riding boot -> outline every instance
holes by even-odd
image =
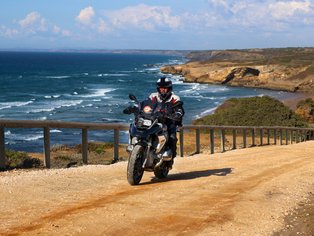
[[[169,169],[172,169],[172,166],[174,162],[174,158],[176,157],[176,147],[177,141],[176,134],[174,133],[172,134],[171,134],[168,142],[169,146],[169,147],[172,151],[172,159],[170,160],[168,165]]]

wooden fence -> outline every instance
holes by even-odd
[[[271,137],[273,137],[273,144],[277,144],[278,135],[280,145],[296,143],[314,139],[314,128],[275,127],[262,127],[240,126],[218,126],[196,125],[186,125],[180,128],[179,140],[180,144],[180,156],[183,157],[184,153],[184,133],[191,130],[195,131],[195,153],[200,153],[201,149],[200,135],[203,131],[207,135],[208,133],[208,146],[211,154],[213,154],[215,150],[215,134],[220,136],[220,146],[221,152],[226,151],[225,145],[226,141],[226,134],[232,135],[232,149],[237,149],[237,135],[242,134],[242,144],[243,148],[248,147],[247,142],[248,136],[251,136],[251,146],[255,146],[255,141],[258,134],[259,136],[259,145],[264,145],[263,139],[265,138],[265,132],[266,134],[267,142],[264,144],[271,145]],[[82,149],[82,159],[84,164],[88,164],[88,130],[114,130],[114,150],[113,159],[118,161],[119,155],[119,134],[120,130],[128,130],[129,126],[128,124],[121,124],[87,123],[73,122],[51,121],[16,120],[0,120],[0,168],[4,168],[6,163],[5,152],[5,129],[10,128],[39,128],[43,129],[44,137],[44,163],[47,168],[51,167],[50,160],[50,130],[55,128],[70,129],[81,129]]]

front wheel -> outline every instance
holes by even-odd
[[[138,185],[140,182],[142,178],[144,172],[144,168],[142,167],[144,158],[144,147],[140,146],[141,145],[136,145],[132,151],[129,158],[128,162],[127,173],[127,179],[130,185]]]

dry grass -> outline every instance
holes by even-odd
[[[81,145],[76,145],[75,147],[71,147],[63,145],[55,145],[51,150],[51,168],[65,168],[73,166],[83,165],[81,149]],[[114,163],[114,148],[112,143],[92,142],[94,143],[89,143],[88,164],[101,164],[108,165]],[[184,130],[184,156],[188,156],[196,154],[196,134],[195,130]],[[210,142],[209,133],[204,133],[200,132],[200,152],[206,154],[210,154]],[[247,130],[246,139],[246,147],[258,146],[261,145],[259,133],[255,133],[254,142],[254,146],[251,131]],[[215,137],[214,144],[214,153],[222,152],[221,138],[221,134],[219,131],[215,131],[214,136]],[[126,161],[128,158],[128,154],[126,151],[126,144],[119,144],[119,161]],[[225,136],[225,151],[233,150],[233,136],[227,133]],[[243,132],[238,130],[236,138],[236,148],[238,149],[243,148]],[[30,153],[29,156],[40,159],[43,163],[44,159],[44,153]],[[268,141],[266,132],[264,131],[262,145],[267,145]],[[178,133],[177,156],[180,156],[180,148],[179,135]],[[279,131],[276,140],[277,145],[280,145]],[[283,139],[282,144],[286,145],[285,133],[283,133]],[[270,139],[270,144],[274,144],[275,140],[272,136]],[[290,139],[289,137],[288,143],[290,143]]]

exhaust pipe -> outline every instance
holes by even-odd
[[[172,151],[170,150],[166,150],[162,155],[160,160],[155,166],[155,168],[159,168],[162,164],[164,161],[168,161],[172,160]]]
[[[161,160],[155,165],[154,169],[157,168],[158,168],[162,165],[163,161],[163,158],[161,158]]]

